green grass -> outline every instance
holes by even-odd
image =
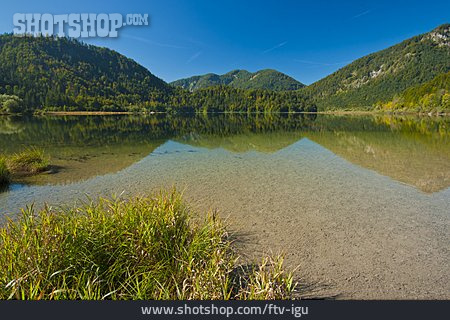
[[[9,184],[10,180],[10,174],[9,170],[7,166],[6,159],[5,159],[2,157],[0,157],[0,187],[3,187]]]
[[[146,198],[142,197],[129,200],[98,200],[73,209],[55,209],[49,208],[36,212],[31,208],[24,209],[20,218],[14,221],[10,219],[0,231],[0,299],[204,299],[280,299],[291,298],[295,287],[292,273],[284,271],[282,257],[265,258],[261,264],[252,267],[236,266],[237,259],[225,228],[219,218],[209,213],[202,223],[194,223],[191,218],[191,212],[183,203],[180,195],[174,191]]]
[[[45,155],[43,150],[34,147],[30,147],[19,153],[14,154],[8,158],[7,162],[9,170],[14,174],[35,174],[44,171],[48,168],[49,164],[49,160]]]

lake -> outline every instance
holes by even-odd
[[[284,251],[288,265],[297,267],[305,297],[450,299],[450,118],[372,115],[368,116],[343,116],[303,114],[218,115],[86,116],[0,117],[0,153],[11,154],[31,145],[43,148],[51,158],[52,172],[16,181],[8,189],[0,191],[0,211],[5,215],[13,215],[27,205],[73,205],[76,201],[101,196],[126,196],[149,193],[174,186],[184,193],[186,201],[198,212],[217,210],[227,221],[236,239],[236,246],[245,261],[263,253]]]

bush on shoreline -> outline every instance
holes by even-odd
[[[146,198],[136,198],[129,200],[107,200],[103,199],[69,210],[47,208],[36,213],[32,207],[25,210],[17,221],[9,220],[0,231],[0,299],[156,299],[280,299],[291,298],[295,287],[291,273],[284,271],[282,258],[264,259],[261,265],[248,269],[236,265],[236,258],[226,231],[219,218],[210,213],[202,224],[194,224],[191,219],[191,212],[183,203],[180,195],[174,191]]]

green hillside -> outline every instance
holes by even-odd
[[[445,24],[425,34],[416,36],[384,50],[370,54],[355,61],[321,80],[301,90],[300,93],[313,97],[320,110],[333,109],[359,109],[372,106],[378,103],[392,100],[394,96],[411,87],[419,85],[431,80],[440,74],[450,71],[450,24]]]
[[[211,73],[204,75],[187,78],[178,80],[171,83],[172,85],[193,91],[198,89],[202,89],[213,86],[226,85],[236,88],[243,89],[264,89],[277,91],[292,90],[296,90],[304,87],[304,85],[291,77],[272,69],[266,69],[252,73],[245,70],[234,70],[223,75],[219,75]]]
[[[393,100],[378,106],[381,110],[393,110],[391,111],[400,110],[423,111],[450,111],[450,72],[441,74],[429,81],[421,85],[412,87],[406,90],[400,94],[395,96]]]
[[[112,109],[112,110],[132,104],[141,104],[163,93],[169,92],[171,88],[163,81],[152,74],[148,70],[132,60],[112,50],[82,43],[78,41],[65,38],[33,37],[16,37],[6,34],[0,36],[0,94],[14,95],[22,98],[25,108],[37,109],[43,106],[63,108],[64,106],[86,110]]]

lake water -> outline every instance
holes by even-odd
[[[217,210],[226,218],[236,236],[238,248],[245,260],[269,251],[285,253],[288,266],[298,266],[305,296],[339,296],[354,298],[450,298],[450,118],[371,116],[292,115],[233,115],[185,116],[154,115],[150,116],[0,117],[0,151],[5,154],[17,152],[28,146],[42,147],[50,157],[54,173],[44,174],[18,181],[0,193],[0,212],[12,215],[28,204],[72,205],[79,199],[101,196],[147,194],[160,189],[175,186],[184,192],[186,200],[196,211]]]

